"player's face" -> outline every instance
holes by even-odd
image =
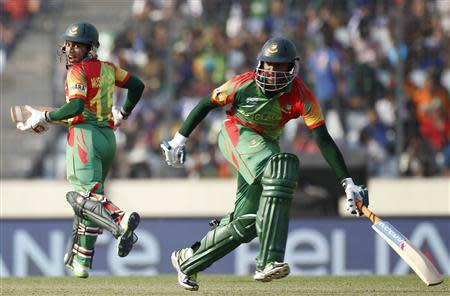
[[[279,75],[277,75],[277,73],[282,72],[286,72],[290,71],[292,67],[291,64],[287,63],[277,63],[263,62],[263,70],[265,70],[266,79],[268,80],[267,82],[272,84],[281,82],[283,81],[275,81],[281,78],[284,78]]]
[[[65,41],[65,51],[69,65],[75,64],[81,62],[87,53],[88,50],[87,45],[81,43],[69,41]]]

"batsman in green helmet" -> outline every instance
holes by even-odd
[[[27,106],[32,115],[24,124],[17,124],[19,129],[41,133],[47,130],[52,121],[68,120],[67,151],[66,156],[67,178],[74,190],[67,193],[66,198],[73,209],[75,214],[72,233],[64,259],[66,266],[72,270],[75,276],[87,279],[92,263],[96,239],[103,229],[110,231],[117,240],[117,256],[126,257],[138,239],[134,232],[139,223],[139,213],[122,211],[105,196],[104,189],[105,180],[112,165],[116,150],[116,142],[114,131],[130,114],[142,95],[144,86],[141,80],[114,64],[98,60],[96,52],[99,46],[99,33],[93,24],[81,21],[70,25],[62,36],[64,42],[60,54],[65,56],[67,73],[65,84],[66,103],[55,111],[43,112]],[[113,93],[116,87],[128,89],[126,101],[121,108],[113,106]]]
[[[257,57],[257,65],[255,70],[235,76],[213,91],[211,95],[203,98],[191,112],[172,140],[163,142],[161,146],[168,165],[176,167],[183,166],[185,155],[185,145],[190,134],[213,108],[228,106],[227,117],[223,122],[218,138],[219,149],[238,173],[236,199],[233,211],[213,225],[212,229],[200,240],[185,248],[173,252],[171,257],[172,263],[178,274],[178,283],[187,290],[198,290],[197,274],[233,250],[241,244],[249,242],[258,237],[260,245],[254,279],[263,282],[267,282],[287,276],[290,271],[288,263],[284,261],[289,222],[289,211],[299,176],[300,166],[298,156],[280,151],[279,140],[283,128],[288,121],[303,117],[304,122],[311,131],[324,157],[336,174],[347,195],[348,209],[352,214],[361,215],[354,202],[358,199],[368,206],[368,195],[364,187],[355,185],[349,174],[341,153],[329,134],[319,105],[313,94],[297,75],[299,60],[295,47],[291,41],[282,37],[275,37],[268,40],[262,47]]]

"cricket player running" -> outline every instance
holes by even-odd
[[[24,124],[19,123],[17,127],[22,130],[30,130],[40,133],[47,130],[50,122],[69,119],[66,160],[67,170],[67,178],[75,191],[67,192],[66,199],[73,208],[75,214],[72,233],[64,259],[66,266],[73,270],[74,275],[81,278],[87,278],[92,264],[96,239],[103,229],[110,231],[117,240],[117,251],[119,256],[124,257],[128,255],[137,239],[134,231],[139,224],[140,218],[137,212],[124,212],[104,196],[104,181],[113,162],[116,150],[116,141],[113,129],[119,126],[130,114],[142,95],[144,84],[136,77],[112,63],[97,60],[96,51],[99,47],[98,32],[94,25],[86,22],[78,22],[69,26],[63,35],[64,43],[60,52],[66,56],[67,75],[65,85],[66,103],[60,108],[50,112],[42,112],[27,106],[32,115]],[[128,89],[127,98],[122,108],[117,108],[112,105],[112,96],[115,86]]]
[[[368,206],[368,194],[364,187],[355,185],[349,174],[341,153],[327,130],[319,104],[311,92],[297,75],[299,61],[294,44],[286,38],[277,37],[267,40],[257,57],[257,66],[255,70],[234,77],[213,91],[211,95],[203,98],[191,112],[172,140],[161,144],[168,165],[179,167],[183,165],[185,156],[184,147],[190,134],[213,108],[231,105],[217,140],[222,153],[238,172],[236,200],[233,212],[224,217],[198,242],[189,247],[173,252],[171,257],[172,263],[178,274],[178,283],[187,290],[198,290],[197,273],[205,269],[243,243],[248,243],[258,236],[260,245],[256,263],[255,280],[265,282],[286,277],[290,271],[289,265],[284,260],[288,229],[290,207],[299,176],[299,161],[296,155],[281,152],[278,142],[284,125],[290,120],[302,116],[305,123],[311,131],[324,157],[336,174],[346,193],[349,212],[355,215],[362,215],[354,203],[356,198]]]

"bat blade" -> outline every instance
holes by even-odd
[[[373,223],[372,227],[377,234],[406,262],[421,279],[424,282],[429,286],[433,285],[437,285],[443,282],[443,277],[436,268],[422,252],[417,248],[399,231],[387,221],[384,221],[373,213],[367,207],[363,205],[361,201],[357,200],[356,203],[357,206],[369,220]]]
[[[443,282],[443,277],[436,268],[422,252],[418,249],[392,225],[388,221],[379,220],[378,222],[372,225],[372,227],[378,235],[384,239],[389,245],[411,268],[420,278],[424,282],[429,286],[433,285],[437,285]]]

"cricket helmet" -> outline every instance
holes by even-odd
[[[274,92],[282,90],[292,82],[297,74],[299,66],[299,58],[296,51],[295,45],[288,39],[281,37],[274,37],[265,42],[265,43],[262,47],[257,57],[258,63],[256,69],[256,75],[255,80],[258,86],[264,91]],[[291,65],[290,71],[271,71],[263,69],[263,62],[274,63],[287,63]],[[272,79],[268,79],[269,75],[274,78]]]
[[[98,31],[95,26],[87,22],[81,21],[70,25],[62,36],[62,38],[66,41],[76,42],[88,45],[91,49],[98,48],[100,44],[99,43],[99,35]]]

